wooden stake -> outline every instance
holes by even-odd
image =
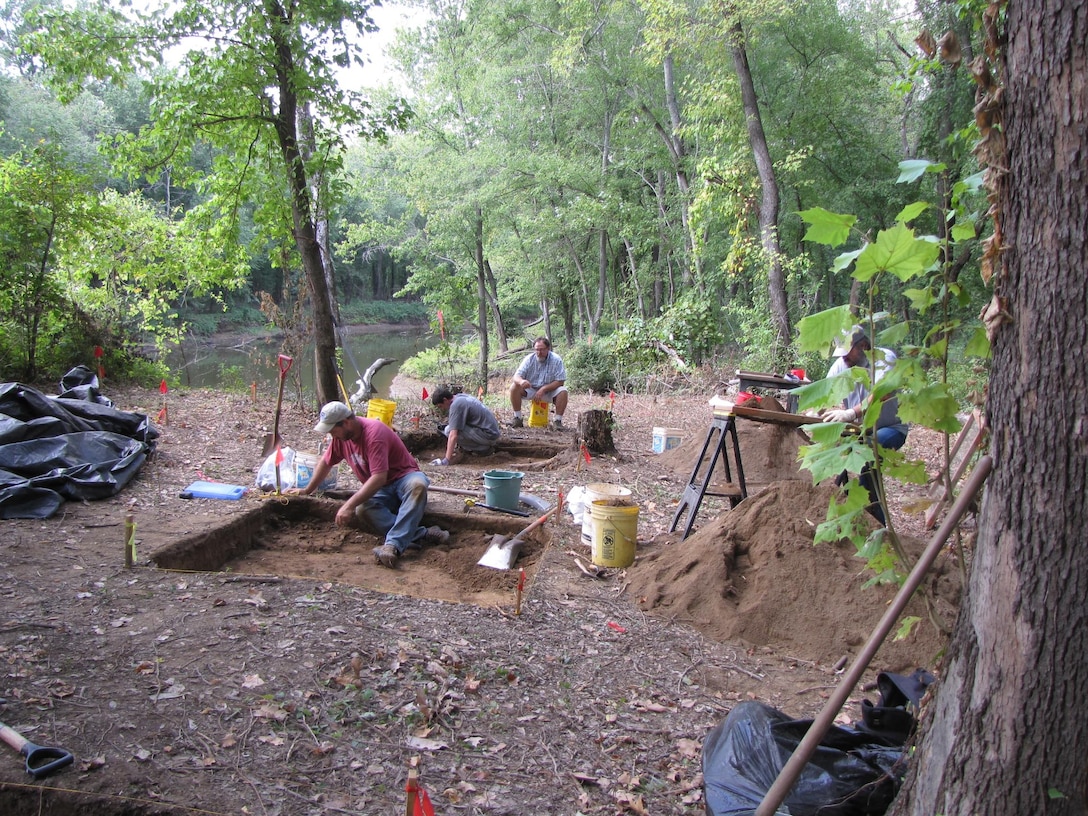
[[[135,561],[135,524],[133,515],[130,511],[125,517],[124,530],[124,562],[125,568],[131,568]]]

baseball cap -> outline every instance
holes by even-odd
[[[831,356],[840,357],[846,355],[854,345],[862,342],[871,343],[870,339],[867,333],[860,325],[854,325],[851,330],[842,334],[836,341],[837,342]]]
[[[354,412],[347,404],[338,401],[334,401],[327,404],[321,409],[319,417],[319,422],[315,425],[314,430],[319,433],[324,434],[329,432],[335,425],[344,420],[354,416]]]

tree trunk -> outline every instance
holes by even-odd
[[[280,107],[271,113],[291,193],[291,208],[294,239],[302,260],[303,267],[310,289],[314,312],[315,386],[319,404],[339,399],[335,360],[337,345],[331,307],[331,298],[316,232],[307,174],[300,148],[298,125],[299,102],[294,82],[296,68],[287,34],[291,26],[286,10],[275,0],[266,0],[264,10],[269,19],[271,36],[277,47],[276,73]]]
[[[731,27],[731,47],[735,68],[739,81],[749,140],[761,185],[761,199],[759,211],[759,224],[762,245],[768,266],[770,306],[780,348],[784,351],[791,342],[791,329],[786,295],[785,276],[782,266],[777,223],[779,204],[779,191],[769,150],[762,124],[757,97],[746,53],[743,29],[739,21]]]
[[[487,286],[485,264],[483,249],[483,235],[482,210],[478,204],[475,209],[474,240],[474,254],[477,271],[478,295],[478,331],[480,342],[478,369],[480,384],[486,387],[489,377],[489,343],[487,321]]]
[[[487,294],[488,302],[496,328],[496,335],[499,347],[499,355],[505,355],[509,350],[508,339],[503,321],[498,297],[497,282],[489,262],[485,259],[483,263],[487,286]]]
[[[1088,340],[1088,279],[1083,270],[1088,253],[1088,46],[1088,2],[1082,0],[1009,3],[1003,129],[1007,152],[990,142],[992,174],[1003,169],[995,217],[1003,251],[992,282],[1011,320],[994,326],[993,363],[987,410],[996,465],[985,496],[968,589],[907,782],[891,812],[897,814],[1084,814],[1088,769],[1080,750],[1088,738],[1088,552],[1084,545],[1088,488],[1088,395],[1083,356]]]

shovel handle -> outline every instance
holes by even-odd
[[[293,358],[287,355],[279,354],[277,358],[278,367],[281,377],[285,377],[291,367],[293,362]]]
[[[27,773],[35,779],[39,779],[73,763],[74,757],[70,752],[62,748],[39,746],[31,742],[13,729],[6,725],[0,724],[0,739],[25,756],[26,760],[25,766]]]

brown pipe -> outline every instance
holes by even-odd
[[[993,465],[992,457],[984,456],[978,462],[945,520],[932,539],[852,665],[848,669],[755,811],[753,816],[773,816],[790,791],[857,683],[917,589],[956,526],[990,473]]]

